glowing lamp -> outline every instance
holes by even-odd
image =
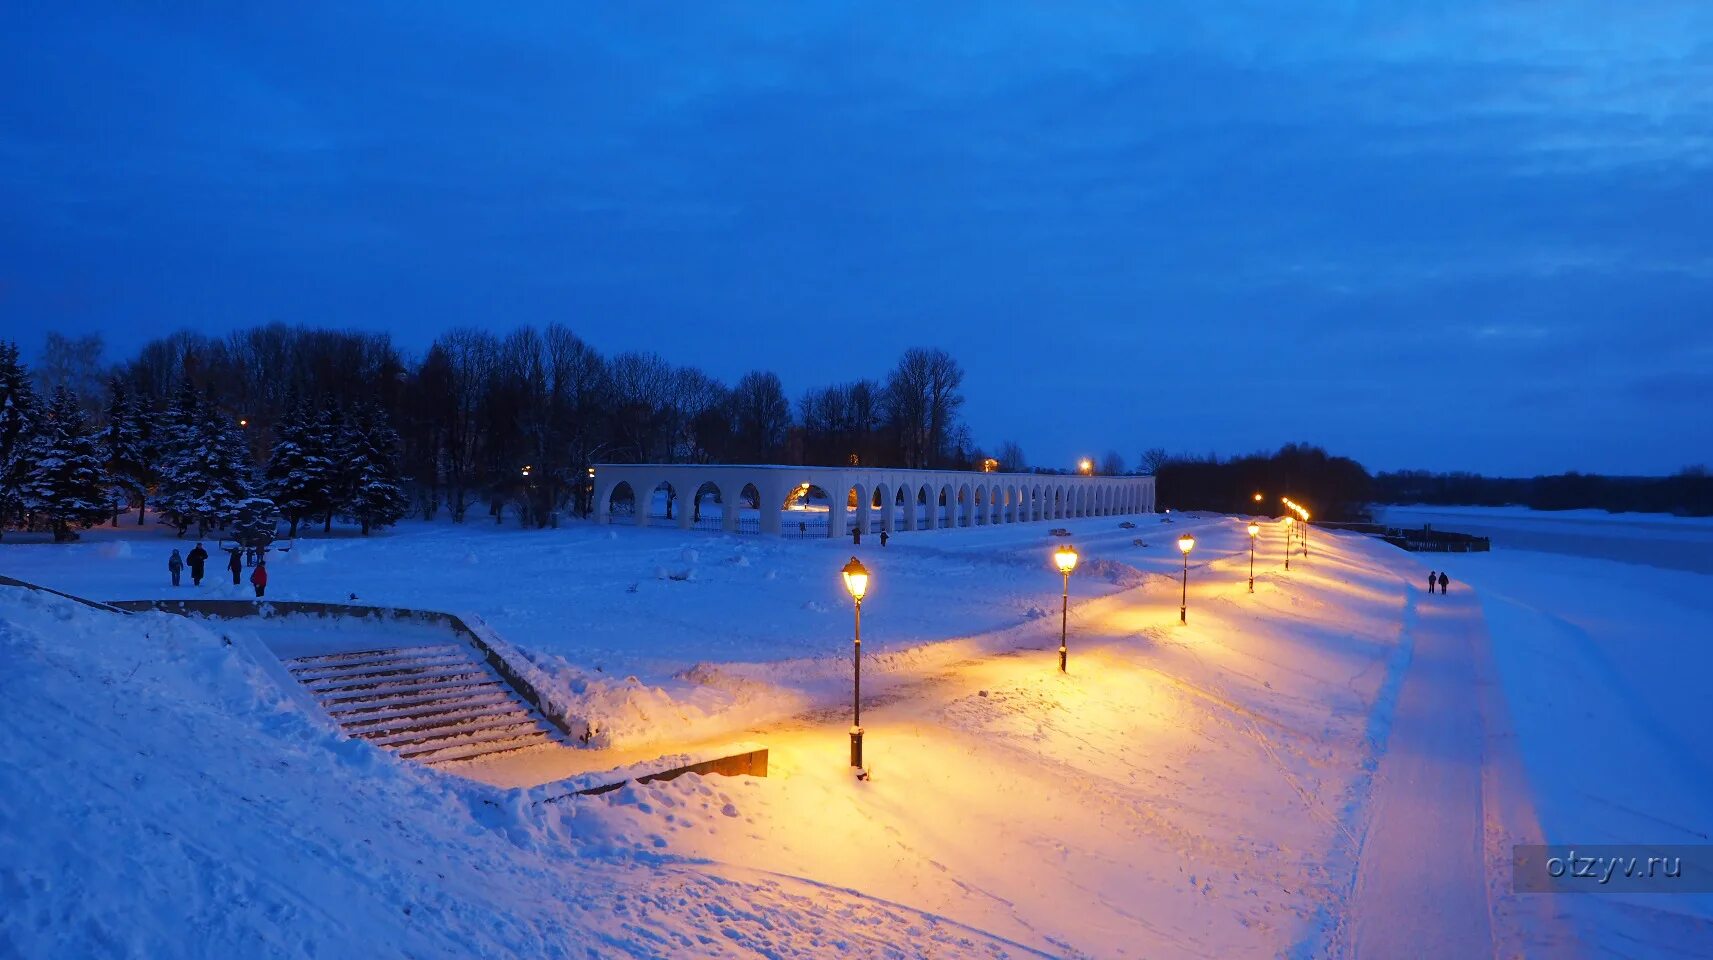
[[[1079,555],[1074,546],[1067,544],[1056,549],[1053,555],[1054,561],[1059,571],[1067,575],[1075,569],[1079,560]]]
[[[853,557],[841,570],[845,587],[854,600],[859,602],[864,599],[868,588],[869,578],[869,573],[857,558]]]
[[[1250,537],[1253,538],[1257,537],[1260,531],[1259,524],[1251,522],[1247,527],[1247,532]]]
[[[1193,549],[1196,543],[1195,538],[1191,535],[1187,533],[1178,538],[1177,543],[1178,547],[1183,554],[1188,555]]]
[[[1253,497],[1254,501],[1258,503],[1262,501],[1263,496],[1260,492],[1256,492]]]

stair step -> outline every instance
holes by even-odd
[[[410,688],[352,692],[348,695],[328,697],[317,697],[320,703],[331,712],[346,709],[353,706],[396,703],[414,698],[424,698],[434,695],[443,696],[486,688],[503,688],[504,684],[490,675],[480,674],[481,680],[460,680],[443,683],[418,685]]]
[[[439,743],[468,742],[468,738],[491,734],[520,734],[532,729],[540,730],[540,723],[527,713],[520,713],[513,717],[480,722],[475,724],[443,726],[436,729],[369,739],[378,745],[389,748],[420,747]]]
[[[293,676],[301,682],[351,675],[365,671],[417,666],[439,663],[478,662],[479,658],[474,655],[474,651],[462,650],[450,650],[443,653],[392,657],[376,660],[351,661],[335,664],[318,664],[288,668]]]
[[[438,698],[427,703],[394,708],[359,708],[352,710],[333,712],[337,714],[351,713],[358,714],[347,719],[335,718],[343,728],[350,731],[390,722],[405,722],[462,712],[484,707],[517,703],[517,699],[503,692],[497,691],[474,696]]]
[[[469,649],[463,645],[450,643],[429,645],[418,647],[405,647],[343,652],[317,655],[308,655],[287,660],[286,663],[306,666],[316,663],[331,663],[366,657],[377,658],[401,655],[419,655],[431,651]]]
[[[465,761],[486,760],[501,756],[538,749],[555,741],[544,738],[511,745],[498,745],[476,751],[461,753],[450,753],[444,756],[424,757],[412,757],[414,761],[431,767],[442,764],[451,764]]]
[[[315,690],[323,690],[352,685],[353,681],[378,680],[388,677],[407,677],[418,676],[451,669],[476,669],[481,667],[481,663],[468,659],[412,664],[399,664],[381,665],[367,669],[311,678],[299,677],[300,682]]]
[[[511,692],[504,690],[500,681],[494,680],[486,683],[469,685],[470,692],[431,691],[402,698],[398,696],[372,698],[353,705],[328,709],[329,714],[342,723],[346,717],[359,718],[379,715],[389,711],[406,711],[431,706],[461,703],[485,697],[500,696],[509,697]]]
[[[355,737],[389,743],[402,742],[401,738],[412,735],[459,729],[472,729],[504,719],[515,721],[533,720],[528,709],[511,702],[501,702],[478,710],[450,716],[435,717],[396,725],[379,725],[361,730],[346,729]]]
[[[374,678],[353,683],[305,684],[311,692],[324,701],[331,695],[372,691],[379,693],[394,692],[437,683],[461,680],[489,679],[492,674],[474,665],[452,668],[438,672],[422,673],[392,678]]]
[[[468,741],[456,744],[400,751],[394,754],[401,758],[431,764],[472,759],[515,750],[549,744],[554,742],[547,732],[537,729],[515,737],[505,735]]]

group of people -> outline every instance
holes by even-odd
[[[173,550],[167,564],[173,586],[181,586],[181,573],[187,566],[194,586],[200,586],[204,576],[209,554],[202,543],[198,542],[188,555],[182,557],[177,549]],[[244,561],[244,550],[240,547],[226,548],[229,555],[227,569],[231,572],[233,585],[240,585]],[[264,596],[267,580],[266,561],[258,558],[249,579],[255,590],[255,595],[259,598]]]
[[[1434,594],[1436,585],[1440,594],[1445,594],[1450,581],[1446,573],[1442,571],[1436,572],[1430,570],[1428,577],[1429,594]]]

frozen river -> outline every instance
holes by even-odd
[[[1393,525],[1418,527],[1425,523],[1439,529],[1490,537],[1495,551],[1528,551],[1563,554],[1713,574],[1713,518],[1684,518],[1658,514],[1610,514],[1596,510],[1542,512],[1513,507],[1382,506],[1375,509],[1376,520]]]

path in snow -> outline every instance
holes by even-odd
[[[1360,856],[1351,911],[1354,952],[1357,957],[1385,958],[1426,955],[1472,957],[1492,955],[1483,854],[1482,729],[1471,640],[1480,623],[1480,608],[1467,588],[1452,596],[1424,595],[1410,584],[1403,642],[1414,644],[1384,742],[1369,801],[1369,818]]]

